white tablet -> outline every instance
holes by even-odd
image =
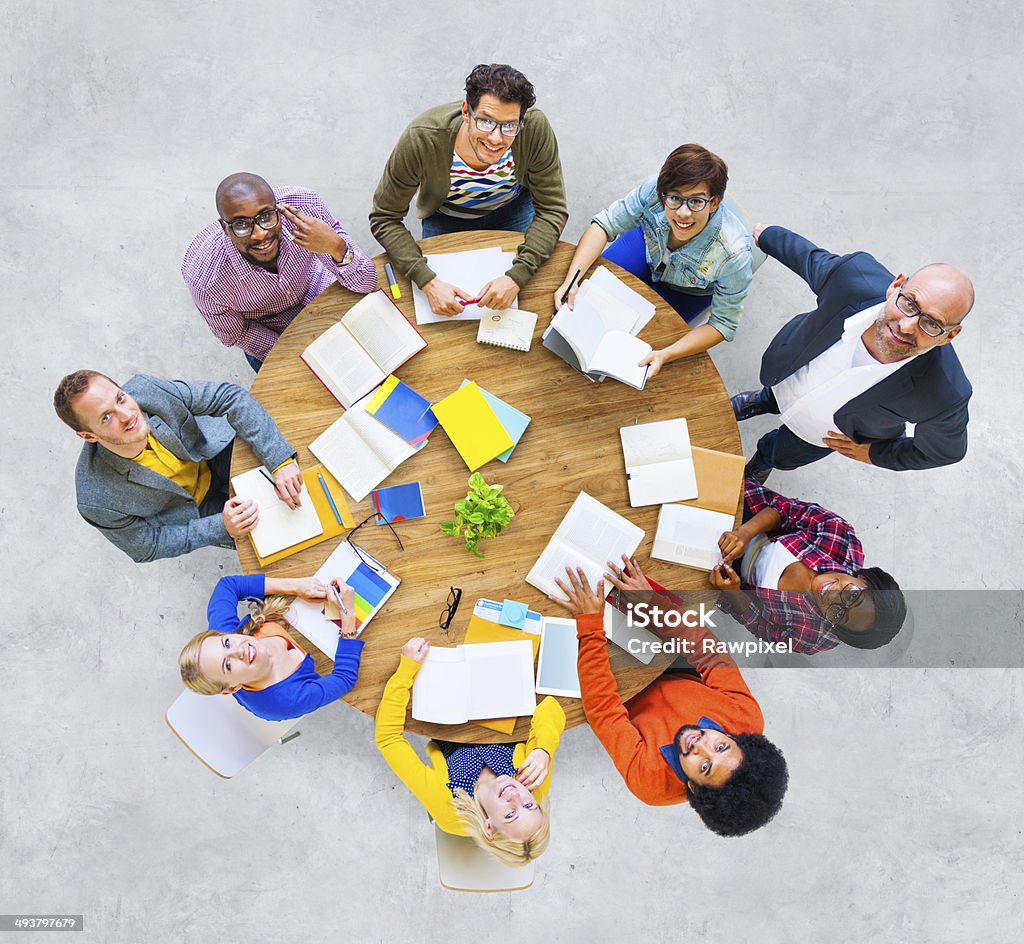
[[[538,661],[536,692],[540,694],[577,698],[582,698],[577,670],[577,660],[578,646],[575,619],[544,617]]]

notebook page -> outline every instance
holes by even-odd
[[[582,491],[556,532],[557,537],[576,548],[580,554],[604,566],[607,561],[617,562],[622,554],[632,555],[643,539],[644,531]]]
[[[360,436],[349,419],[350,410],[309,444],[309,449],[318,460],[325,465],[334,477],[345,489],[355,501],[360,501],[375,487],[389,475],[391,471]]]
[[[577,297],[574,307],[570,309],[567,305],[560,308],[550,324],[571,346],[584,369],[590,369],[591,361],[597,351],[604,334],[604,328],[598,312],[584,299]]]
[[[711,570],[722,558],[717,544],[721,534],[732,529],[734,519],[732,515],[689,506],[667,504],[662,507],[652,553],[653,557],[707,570]]]
[[[621,427],[620,433],[626,469],[631,470],[640,466],[659,463],[692,459],[692,452],[686,419],[680,418]]]
[[[466,662],[460,648],[431,647],[414,681],[411,700],[411,716],[418,720],[442,724],[459,724],[468,721],[468,682]]]
[[[278,497],[275,489],[258,468],[234,477],[231,481],[237,497],[255,500],[259,508],[259,522],[249,533],[257,553],[262,558],[323,533],[323,528],[304,481],[300,493],[301,506],[293,510]]]
[[[302,358],[329,388],[347,409],[353,402],[378,385],[386,376],[344,325],[340,323],[334,325],[303,351]]]
[[[631,327],[627,330],[632,334],[636,335],[648,324],[655,314],[655,305],[627,285],[603,265],[595,270],[588,281],[627,306],[635,312],[635,319]]]
[[[389,374],[427,344],[402,314],[379,290],[368,295],[350,309],[341,321],[386,374]]]
[[[533,674],[533,646],[528,640],[473,644],[460,647],[467,661],[469,683],[468,702],[468,714],[470,719],[507,717],[532,714],[536,704]]]

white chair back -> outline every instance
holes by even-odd
[[[535,862],[530,862],[522,867],[510,867],[503,864],[476,845],[471,838],[448,834],[434,824],[440,882],[448,890],[471,892],[494,892],[523,890],[533,884],[535,876]]]

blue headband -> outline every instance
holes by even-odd
[[[685,784],[690,780],[683,771],[681,765],[678,751],[674,742],[660,747],[659,751],[665,761],[679,780]],[[705,716],[698,718],[697,727],[704,729],[713,729],[725,734],[723,727],[716,722]]]

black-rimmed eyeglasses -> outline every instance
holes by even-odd
[[[235,236],[239,238],[245,238],[252,234],[255,225],[259,225],[261,229],[268,231],[274,229],[279,223],[279,213],[276,208],[264,209],[254,217],[236,217],[231,220],[223,221]]]
[[[685,203],[688,207],[690,211],[696,213],[702,211],[706,206],[712,202],[711,198],[707,198],[700,196],[696,196],[684,197],[674,193],[662,193],[660,194],[663,205],[668,209],[677,210]]]
[[[841,627],[849,611],[858,605],[869,591],[854,584],[849,584],[840,591],[840,603],[833,603],[826,607],[824,614],[827,623],[834,628]]]
[[[467,104],[467,107],[477,130],[486,134],[492,133],[496,128],[500,128],[501,134],[506,137],[515,137],[521,130],[523,126],[523,121],[517,121],[499,122],[490,118],[478,116],[472,107]]]
[[[959,325],[947,326],[931,316],[923,313],[915,300],[905,295],[902,290],[898,290],[895,305],[901,313],[909,317],[918,319],[918,324],[922,332],[928,336],[934,338],[939,337],[953,330]]]
[[[447,599],[445,608],[442,611],[439,620],[439,629],[447,636],[449,627],[458,609],[461,598],[463,592],[461,588],[456,588],[452,586]]]

